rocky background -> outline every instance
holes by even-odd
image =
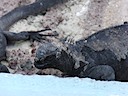
[[[27,19],[21,20],[14,25],[10,28],[10,31],[15,32],[25,31],[30,30],[40,30],[46,28],[44,27],[49,27],[53,30],[51,31],[56,31],[61,35],[57,38],[63,38],[67,36],[70,39],[74,42],[82,38],[85,38],[98,31],[107,27],[116,25],[123,24],[123,22],[128,21],[128,0],[70,0],[70,1],[64,4],[58,5],[52,8],[47,10],[45,14],[44,13],[40,13],[40,15],[34,16],[29,16]],[[34,42],[33,47],[29,46],[32,44],[28,41],[26,42],[17,42],[16,44],[7,47],[7,62],[2,62],[8,67],[11,72],[11,73],[30,74],[36,74],[34,73],[43,74],[56,74],[60,77],[62,73],[58,70],[48,69],[44,70],[40,70],[36,69],[33,65],[36,50],[40,44],[38,42]],[[29,4],[35,1],[36,0],[0,0],[1,1],[0,6],[0,16],[2,16],[16,7],[24,5]]]

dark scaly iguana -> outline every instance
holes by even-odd
[[[128,24],[124,24],[117,26],[108,28],[101,30],[85,39],[84,39],[77,41],[75,45],[70,45],[68,44],[67,48],[63,48],[59,47],[54,44],[49,43],[45,45],[40,46],[36,54],[35,66],[40,69],[51,68],[55,68],[60,70],[69,76],[88,77],[100,80],[111,80],[128,81],[128,34]],[[64,46],[66,45],[65,43]]]
[[[41,12],[42,11],[44,11],[49,8],[57,4],[62,3],[68,1],[66,0],[40,0],[36,1],[36,2],[29,5],[23,6],[16,8],[10,12],[0,18],[0,61],[4,59],[5,57],[6,48],[8,41],[12,41],[25,40],[33,39],[36,40],[40,40],[42,37],[43,36],[39,33],[42,31],[32,32],[24,32],[26,31],[18,33],[10,32],[7,31],[11,25],[18,21],[27,17],[30,15],[34,15]],[[0,72],[9,72],[7,68],[3,65],[1,63],[0,68]],[[46,30],[41,30],[44,31]]]

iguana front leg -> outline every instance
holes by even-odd
[[[43,39],[46,39],[42,37],[51,36],[57,36],[58,34],[57,33],[53,34],[47,34],[49,35],[41,34],[41,33],[48,30],[52,30],[50,29],[43,29],[45,30],[35,31],[23,31],[19,33],[4,31],[3,32],[3,33],[7,40],[7,43],[9,41],[13,41],[26,40],[30,40],[35,41],[33,40],[40,41]]]

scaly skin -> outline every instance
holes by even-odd
[[[0,60],[6,59],[5,54],[6,51],[5,51],[7,44],[8,41],[12,41],[25,40],[29,40],[31,39],[35,40],[40,41],[41,38],[42,40],[42,35],[39,33],[42,31],[32,32],[24,32],[26,31],[18,33],[10,32],[7,31],[11,25],[12,25],[16,22],[22,19],[26,18],[30,15],[32,15],[40,13],[40,12],[52,7],[55,5],[68,1],[66,0],[38,0],[38,1],[32,4],[16,8],[10,12],[0,18]],[[1,64],[0,66],[3,68],[0,68],[0,72],[5,72],[5,69],[8,73],[9,72],[5,66]]]
[[[55,68],[60,70],[66,74],[66,75],[71,76],[86,77],[93,78],[99,80],[111,80],[128,81],[128,75],[127,77],[128,71],[128,59],[127,55],[128,51],[128,24],[124,24],[117,26],[108,28],[101,30],[85,39],[84,39],[77,41],[75,45],[69,45],[67,49],[67,50],[63,50],[63,48],[58,47],[49,43],[38,48],[37,55],[36,54],[37,59],[35,61],[35,66],[40,69],[51,68]],[[79,58],[79,54],[83,54],[80,56],[84,57],[84,61],[83,61],[76,59]],[[48,45],[50,46],[45,46]],[[68,51],[69,50],[70,50],[70,52]]]

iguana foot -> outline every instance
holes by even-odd
[[[95,66],[89,69],[90,70],[86,70],[87,72],[86,73],[86,77],[87,77],[98,80],[104,80],[111,81],[115,80],[115,73],[114,69],[110,66],[106,65],[97,65],[99,66]]]
[[[41,34],[42,32],[47,31],[51,31],[51,29],[49,28],[45,28],[47,29],[36,31],[28,31],[29,35],[29,39],[33,42],[35,40],[39,42],[42,40],[45,40],[47,36],[58,36],[58,34],[55,30],[52,34]]]

